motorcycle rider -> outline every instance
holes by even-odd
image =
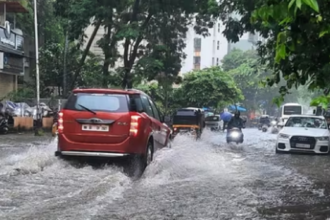
[[[242,119],[240,117],[240,111],[236,111],[233,118],[231,118],[231,120],[229,122],[227,127],[229,128],[227,129],[228,131],[233,128],[236,127],[240,129],[242,129],[244,127],[244,123]]]

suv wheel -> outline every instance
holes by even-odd
[[[146,167],[152,162],[153,158],[153,145],[152,141],[149,141],[146,149],[146,153],[143,155],[137,155],[133,157],[126,168],[125,172],[131,177],[136,178],[137,178],[141,177]]]
[[[146,155],[144,156],[145,158],[145,162],[143,162],[144,164],[144,169],[152,162],[153,158],[153,146],[152,141],[149,141],[147,146]]]

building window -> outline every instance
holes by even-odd
[[[217,58],[216,65],[219,66],[219,58]]]
[[[219,50],[220,46],[220,42],[218,40],[217,42],[217,50]]]
[[[218,23],[218,33],[220,33],[220,23]]]
[[[215,62],[214,63],[215,59],[213,56],[212,61],[212,66],[214,66]]]
[[[194,51],[196,52],[200,52],[201,50],[201,38],[194,38]]]
[[[216,51],[216,42],[217,41],[213,40],[212,49],[213,55]]]
[[[200,69],[201,61],[201,57],[199,56],[195,56],[194,59],[194,68],[195,70],[199,70]]]

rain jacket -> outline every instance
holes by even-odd
[[[244,123],[242,119],[239,117],[238,118],[235,117],[231,118],[231,119],[228,124],[228,129],[231,129],[235,127],[242,129],[244,127]]]

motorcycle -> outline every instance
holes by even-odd
[[[8,121],[8,119],[5,114],[1,114],[0,112],[0,133],[3,134],[7,134],[9,130]]]
[[[244,137],[243,133],[240,128],[236,128],[236,127],[231,129],[227,132],[227,136],[226,139],[227,143],[234,142],[238,143],[236,144],[243,143],[244,139]]]

